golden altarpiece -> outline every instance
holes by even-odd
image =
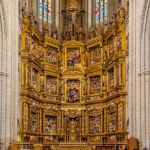
[[[24,16],[22,20],[22,39],[20,52],[21,64],[21,93],[20,98],[22,107],[21,112],[20,144],[23,144],[31,148],[49,150],[53,149],[56,150],[79,150],[90,150],[94,149],[101,150],[105,150],[126,149],[127,143],[126,120],[126,57],[127,51],[126,47],[125,24],[125,12],[124,7],[120,6],[117,13],[116,18],[105,27],[97,26],[89,31],[89,39],[85,42],[83,33],[81,26],[75,30],[75,26],[68,24],[62,42],[60,42],[55,34],[51,37],[47,28],[44,29],[44,34],[41,34],[36,23],[32,19],[30,16]],[[72,34],[70,34],[70,26],[74,30]]]

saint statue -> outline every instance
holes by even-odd
[[[71,120],[70,125],[70,132],[71,134],[75,134],[76,132],[76,126],[77,124],[75,120]]]

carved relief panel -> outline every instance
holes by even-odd
[[[68,48],[67,51],[67,66],[70,67],[79,67],[81,64],[81,56],[80,49],[78,48]]]
[[[76,79],[68,79],[66,85],[66,102],[71,103],[73,103],[80,102],[81,98],[81,84],[80,80]]]
[[[46,79],[46,90],[47,94],[52,95],[57,95],[57,78],[56,77],[48,76],[47,74]]]
[[[83,51],[84,51],[83,43],[75,41],[71,41],[64,43],[63,48],[63,56],[62,54],[63,62],[63,70],[68,70],[66,69],[71,70],[69,69],[79,70],[84,68],[85,63],[84,60],[84,55]],[[81,70],[83,71],[85,70]]]
[[[89,101],[99,100],[101,99],[102,89],[102,76],[101,71],[97,71],[99,72],[96,72],[88,74],[87,78],[88,84],[88,96],[90,97]]]
[[[94,46],[90,48],[89,47],[90,57],[90,65],[96,64],[101,62],[101,52],[100,45],[95,45],[97,46]]]
[[[117,107],[118,111],[117,109],[118,113],[118,121],[117,119],[118,127],[118,131],[124,131],[124,122],[125,118],[124,115],[125,117],[124,112],[124,102],[119,102]]]
[[[116,104],[113,102],[109,103],[108,104],[108,105],[106,109],[107,109],[107,133],[115,133],[117,130],[117,113],[116,109],[117,111]]]
[[[89,116],[89,134],[94,135],[96,134],[100,134],[102,132],[101,129],[102,122],[101,121],[101,115],[96,115],[98,116]]]
[[[90,90],[90,94],[99,94],[101,90],[101,79],[100,75],[96,75],[98,76],[91,76],[90,79],[90,89],[89,92]]]
[[[58,63],[58,53],[57,48],[56,48],[52,46],[47,46],[46,49],[46,63],[47,63],[51,65],[57,65]]]
[[[22,122],[22,131],[24,132],[28,132],[29,128],[29,107],[27,103],[25,102],[23,102],[22,109],[22,115],[23,113]]]
[[[35,110],[31,110],[30,113],[30,132],[33,133],[39,133],[39,112]]]

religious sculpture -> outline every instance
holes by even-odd
[[[97,47],[93,47],[89,50],[91,50],[91,64],[100,63],[101,56],[100,47],[95,46]]]
[[[47,59],[47,63],[51,64],[56,65],[57,61],[57,49],[53,47],[49,47],[51,46],[47,47],[47,57],[46,55]]]
[[[90,116],[89,119],[89,133],[94,135],[95,134],[99,134],[100,132],[100,124],[101,126],[100,118],[101,120],[100,116]]]
[[[91,39],[95,37],[96,36],[95,33],[94,28],[92,27],[89,32],[89,39]]]
[[[81,63],[81,57],[80,50],[75,48],[69,48],[68,50],[67,63],[68,67],[72,66],[76,66]]]
[[[124,110],[123,106],[124,107],[123,103],[119,103],[118,106],[118,130],[121,131],[123,130],[123,120]]]
[[[113,69],[109,71],[109,86],[111,90],[114,86],[114,69]]]
[[[80,100],[80,81],[78,80],[68,80],[67,83],[67,102],[74,103],[75,102],[79,102]]]
[[[84,40],[84,32],[82,31],[82,27],[81,26],[77,26],[76,35],[76,39],[80,41]]]
[[[115,132],[116,128],[116,122],[115,117],[115,113],[110,113],[109,118],[109,131],[110,133]]]
[[[81,22],[81,15],[85,12],[84,10],[80,10],[80,2],[77,0],[69,0],[67,1],[66,10],[62,10],[63,16],[64,14],[64,18],[66,21],[66,23],[64,31],[62,34],[62,39],[65,40],[70,40],[76,38],[76,40],[80,40],[80,41],[84,39],[84,32],[82,31]]]
[[[46,85],[46,90],[48,94],[56,94],[57,90],[57,79],[56,78],[47,76]]]
[[[57,126],[56,121],[56,117],[47,115],[46,114],[45,119],[44,124],[45,122],[44,127],[44,132],[50,134],[48,135],[52,135],[56,134],[57,130],[56,131],[57,127],[56,129]]]
[[[79,131],[80,133],[79,128],[79,118],[77,117],[75,118],[67,118],[66,122],[67,120],[67,128],[68,140],[70,143],[74,143],[78,141]]]
[[[38,114],[33,112],[31,112],[31,116],[30,127],[31,132],[35,133],[38,132]]]
[[[100,82],[100,76],[92,76],[94,77],[90,77],[90,94],[96,94],[100,93],[101,86],[100,88],[101,85]]]
[[[37,86],[37,70],[33,69],[32,72],[32,86],[35,90]]]

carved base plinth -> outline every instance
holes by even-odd
[[[71,134],[70,137],[70,143],[75,143],[76,141],[76,134]]]
[[[65,143],[67,144],[63,143],[65,144],[61,144],[59,145],[54,147],[54,150],[93,150],[93,147],[91,146],[86,145],[88,144],[81,144],[77,143],[79,144],[73,143],[69,143],[71,144]]]

